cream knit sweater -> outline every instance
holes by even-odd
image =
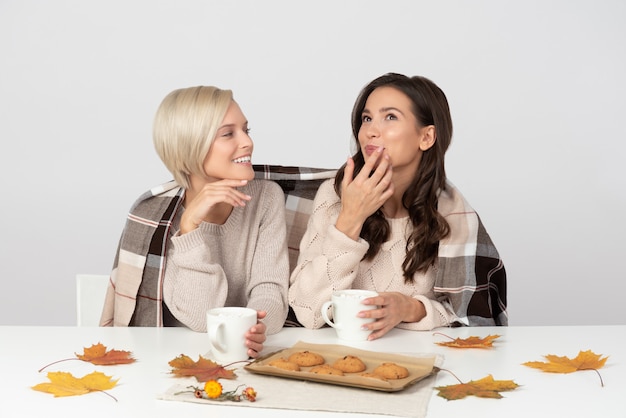
[[[430,330],[436,327],[448,325],[456,319],[454,313],[434,297],[435,270],[431,268],[424,274],[416,274],[413,283],[405,284],[403,275],[402,264],[405,259],[408,218],[387,219],[391,228],[391,235],[388,241],[384,243],[378,255],[372,261],[361,261],[370,245],[362,239],[355,241],[336,229],[335,224],[340,208],[340,201],[334,190],[334,180],[330,179],[321,185],[315,199],[313,212],[306,232],[301,242],[299,261],[290,278],[289,300],[300,322],[307,328],[319,328],[325,325],[320,310],[323,303],[331,298],[333,290],[354,288],[373,290],[379,292],[398,292],[414,297],[423,303],[426,309],[426,316],[421,321],[413,323],[401,323],[397,327],[414,330]]]

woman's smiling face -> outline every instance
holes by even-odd
[[[205,158],[203,167],[209,181],[215,181],[223,179],[248,180],[252,180],[254,176],[251,159],[254,145],[249,135],[248,122],[237,103],[234,100],[229,106],[222,123],[208,152]]]

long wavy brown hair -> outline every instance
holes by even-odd
[[[358,141],[358,134],[362,124],[362,115],[367,99],[374,90],[380,87],[392,87],[405,94],[412,101],[412,111],[420,127],[433,125],[437,136],[434,145],[423,153],[422,158],[412,181],[402,198],[402,204],[408,211],[413,230],[407,240],[406,255],[403,265],[405,282],[412,282],[415,273],[424,272],[436,262],[440,240],[448,236],[450,229],[448,223],[438,211],[438,197],[440,192],[446,188],[446,179],[444,157],[452,138],[453,127],[447,98],[441,89],[429,79],[419,76],[408,77],[400,74],[389,73],[375,79],[362,89],[354,105],[352,112],[352,132],[358,151],[352,157],[355,163],[355,177],[366,163]],[[391,228],[380,209],[365,220],[360,236],[369,243],[369,248],[364,257],[365,261],[373,259],[379,251],[383,243],[388,240]],[[338,171],[335,181],[335,190],[341,197],[341,185],[345,169],[345,163]]]

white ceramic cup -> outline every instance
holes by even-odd
[[[360,311],[376,309],[377,305],[366,305],[362,304],[363,299],[379,295],[375,291],[352,289],[342,290],[334,291],[332,295],[331,300],[324,303],[321,308],[321,314],[326,323],[332,327],[335,328],[338,338],[351,341],[365,341],[372,331],[361,329],[364,324],[375,321],[373,318],[359,318],[357,315]],[[332,307],[333,320],[328,315],[328,310]]]
[[[257,323],[257,312],[253,309],[242,307],[223,307],[211,309],[207,313],[207,331],[211,347],[211,352],[215,361],[223,365],[239,361],[243,361],[248,359],[248,349],[245,345],[245,334],[253,326]]]

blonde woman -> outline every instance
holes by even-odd
[[[246,335],[250,356],[255,358],[262,349],[267,334],[277,333],[282,327],[288,312],[287,293],[289,272],[283,192],[275,182],[255,180],[251,161],[254,145],[249,133],[248,121],[230,91],[208,86],[200,86],[176,90],[167,95],[156,112],[153,129],[154,146],[159,156],[174,178],[171,182],[155,187],[140,197],[132,207],[121,237],[101,320],[101,326],[186,326],[198,332],[206,332],[206,313],[209,308],[225,306],[247,306],[258,311],[258,320]]]

